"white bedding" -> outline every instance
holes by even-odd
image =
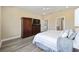
[[[57,39],[62,33],[62,31],[49,30],[48,31],[41,33],[37,34],[34,38],[33,43],[35,44],[37,42],[41,43],[46,46],[49,47],[52,51],[54,51],[52,50],[57,51]]]

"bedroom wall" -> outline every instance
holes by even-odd
[[[56,19],[56,17],[59,17],[64,16],[65,18],[65,29],[73,29],[74,27],[74,10],[76,9],[68,9],[60,11],[59,11],[52,14],[48,15],[47,20],[48,18],[48,29],[55,29]]]
[[[21,35],[21,17],[29,17],[41,19],[41,16],[40,16],[36,14],[34,14],[29,11],[28,10],[15,7],[4,7],[2,8],[2,12],[3,16],[2,14],[3,19],[2,24],[2,39],[4,40],[15,37],[20,37]]]
[[[0,48],[1,46],[1,5],[0,7]]]
[[[3,17],[2,24],[2,38],[3,40],[6,39],[14,37],[20,37],[21,35],[21,17],[25,17],[23,16],[27,17],[38,18],[42,20],[43,20],[43,17],[39,15],[33,13],[28,10],[20,8],[14,7],[2,7],[2,19]],[[70,28],[74,28],[74,9],[66,9],[68,10],[60,11],[56,12],[45,17],[46,20],[47,18],[48,22],[48,29],[55,29],[56,16],[57,17],[65,16],[66,23],[66,27],[65,25],[66,29]],[[43,31],[43,26],[42,29]]]

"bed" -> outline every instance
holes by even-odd
[[[57,52],[57,39],[62,33],[62,31],[49,30],[48,31],[41,33],[39,33],[34,37],[33,44],[36,44],[37,46],[38,47],[44,49],[44,51],[52,52],[53,51]]]

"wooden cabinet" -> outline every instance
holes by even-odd
[[[21,30],[21,37],[23,38],[31,36],[36,34],[40,32],[40,21],[37,19],[30,18],[24,17],[23,16],[21,22],[22,22],[21,26],[22,24],[21,28],[22,32]]]
[[[32,27],[32,34],[34,35],[40,32],[40,25],[36,24],[37,25],[33,24]]]
[[[23,17],[21,21],[22,21],[22,26],[21,30],[22,28],[22,33],[21,37],[24,38],[32,35],[32,19],[30,18],[25,18]]]

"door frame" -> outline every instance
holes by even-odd
[[[55,24],[55,30],[57,30],[57,20],[60,18],[64,18],[63,25],[64,23],[63,27],[63,30],[65,30],[65,26],[66,22],[65,24],[66,20],[65,22],[65,16],[58,16],[60,17],[56,17]]]

